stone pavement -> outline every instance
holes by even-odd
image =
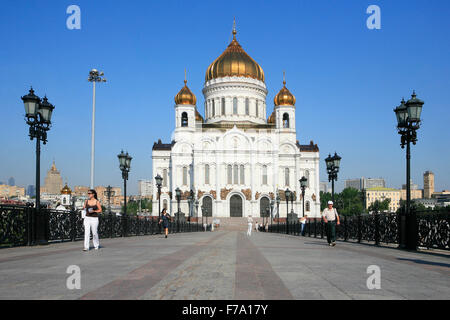
[[[172,234],[167,239],[159,235],[101,240],[102,248],[98,251],[82,252],[82,242],[72,242],[39,247],[25,247],[0,250],[0,299],[149,299],[204,300],[215,299],[234,300],[345,299],[450,299],[450,260],[448,255],[417,253],[353,243],[338,242],[336,247],[329,247],[325,240],[312,238],[254,232],[249,239],[242,230]],[[71,275],[65,272],[70,265],[78,265],[81,271],[81,289],[69,290],[66,285],[67,278]],[[381,271],[381,289],[368,290],[366,282],[369,276],[366,269],[372,265],[378,266]]]

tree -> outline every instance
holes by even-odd
[[[389,198],[387,198],[382,201],[376,200],[369,206],[368,210],[371,212],[375,212],[377,213],[383,211],[387,211],[389,210],[389,206],[391,199]]]
[[[327,192],[320,191],[321,210],[322,212],[326,207],[327,209],[327,205],[328,201],[332,199],[332,197],[331,193]]]
[[[147,199],[144,199],[140,200],[130,200],[127,204],[127,214],[136,215],[138,215],[137,214],[139,210],[139,204],[141,200],[141,210],[148,209],[150,213],[152,208],[152,204],[151,200]],[[122,213],[124,210],[124,206],[122,206]]]

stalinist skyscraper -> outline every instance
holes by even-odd
[[[63,187],[63,181],[60,174],[60,171],[57,170],[54,160],[52,166],[50,169],[47,173],[47,175],[45,179],[44,187],[41,191],[46,193],[53,194],[60,194],[61,190]]]
[[[424,198],[431,198],[431,197],[434,192],[434,174],[430,171],[426,171],[424,174]]]

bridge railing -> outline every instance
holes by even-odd
[[[34,208],[25,206],[7,205],[0,205],[0,247],[8,247],[41,244],[56,242],[76,241],[84,239],[84,229],[83,220],[79,211],[61,211],[46,209],[42,209],[38,211]],[[127,215],[118,216],[108,213],[101,213],[99,217],[98,233],[100,238],[110,238],[159,234],[163,232],[162,225],[158,223],[157,217],[143,217]],[[169,233],[188,232],[199,232],[203,230],[200,224],[196,222],[178,222],[175,220],[169,223]]]
[[[439,211],[418,211],[412,210],[410,217],[406,217],[401,213],[384,213],[364,214],[352,216],[340,216],[340,226],[336,225],[336,239],[350,242],[367,243],[372,243],[376,245],[387,244],[394,244],[404,248],[403,244],[413,243],[414,248],[420,248],[450,250],[450,210],[446,209]],[[269,224],[269,232],[289,234],[298,236],[300,235],[317,238],[326,238],[327,227],[322,218],[312,218],[307,220],[301,235],[301,223],[296,221],[287,225],[284,223],[275,223]]]

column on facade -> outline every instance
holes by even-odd
[[[315,204],[315,210],[314,214],[317,216],[321,215],[320,214],[320,192],[319,171],[320,161],[320,156],[319,156],[315,158],[315,189],[314,187],[316,199]]]
[[[277,140],[276,142],[273,138],[274,143],[273,144],[273,162],[274,168],[273,172],[274,176],[273,178],[274,196],[274,200],[276,200],[276,198],[277,194],[276,194],[278,186],[279,180],[279,143],[280,145],[279,139],[279,135],[276,135]],[[282,202],[280,202],[280,212],[277,212],[279,218],[280,216]]]
[[[300,158],[301,154],[299,153],[294,155],[295,159],[295,172],[294,177],[295,181],[294,181],[296,188],[295,187],[297,197],[296,198],[295,204],[296,212],[299,218],[302,214],[302,202],[306,199],[299,200],[301,196],[301,191],[299,179],[302,177],[302,172],[300,172]],[[306,198],[306,194],[305,192],[305,196]]]
[[[222,205],[222,209],[223,207],[222,202],[220,196],[220,184],[219,186],[220,177],[219,179],[220,170],[219,170],[221,165],[219,161],[218,150],[217,152],[217,147],[216,145],[215,152],[215,174],[216,194],[216,201],[214,201],[215,205],[215,211],[216,213],[220,211],[218,207]]]

